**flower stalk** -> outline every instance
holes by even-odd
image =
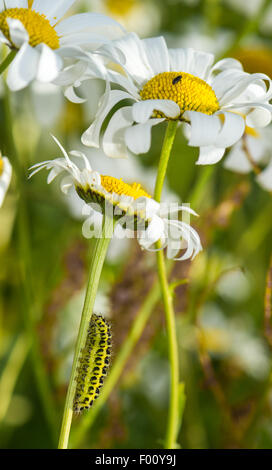
[[[4,72],[11,63],[13,60],[17,52],[17,50],[13,49],[15,50],[11,50],[10,52],[0,65],[0,75]]]
[[[84,304],[81,319],[76,345],[71,375],[68,388],[65,405],[61,429],[58,448],[61,449],[68,449],[69,438],[73,414],[73,404],[76,388],[76,380],[77,368],[79,364],[80,353],[86,341],[88,327],[92,314],[94,304],[99,284],[100,277],[110,241],[112,237],[114,228],[114,220],[111,218],[105,215],[104,218],[101,238],[97,239],[91,263],[89,276]]]
[[[165,312],[166,324],[168,339],[168,344],[170,367],[171,373],[170,396],[169,410],[167,427],[165,441],[165,448],[176,448],[176,442],[179,426],[179,371],[178,348],[176,335],[175,314],[173,304],[173,295],[167,279],[167,274],[165,260],[163,250],[157,250],[157,263],[158,273],[161,289]],[[165,136],[159,163],[157,178],[155,187],[154,198],[156,201],[160,202],[164,182],[168,164],[175,136],[178,122],[176,121],[169,121]],[[159,241],[156,248],[161,248]]]

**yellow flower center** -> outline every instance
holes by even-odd
[[[3,173],[4,169],[4,162],[1,156],[0,154],[0,178]]]
[[[2,11],[0,14],[0,29],[7,39],[12,43],[10,36],[9,26],[7,22],[7,18],[10,18],[20,20],[23,25],[28,33],[29,37],[29,43],[33,48],[39,44],[44,43],[52,49],[59,49],[59,38],[54,28],[50,23],[46,16],[38,13],[31,9],[27,8],[12,8]],[[14,48],[16,46],[13,44]]]
[[[219,110],[219,104],[215,93],[211,87],[203,80],[190,74],[183,72],[165,72],[157,75],[146,83],[140,93],[140,95],[143,100],[156,99],[168,99],[177,103],[180,107],[181,115],[186,111],[197,111],[205,114],[210,115]],[[164,115],[156,110],[155,116],[156,118]]]
[[[124,182],[120,179],[115,178],[110,176],[101,175],[101,184],[106,191],[110,193],[115,193],[119,195],[129,196],[136,200],[141,197],[151,198],[151,196],[143,189],[139,183],[132,183],[131,185]]]

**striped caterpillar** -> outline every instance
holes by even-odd
[[[102,386],[110,364],[111,346],[111,330],[110,325],[102,316],[93,314],[89,326],[85,345],[81,352],[81,356],[79,360],[80,364],[77,370],[78,374],[76,380],[77,384],[76,389],[73,407],[74,413],[79,413],[85,409],[89,409],[99,394],[100,389]]]

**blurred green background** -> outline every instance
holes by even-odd
[[[73,354],[73,349],[81,313],[89,261],[94,241],[83,238],[81,208],[72,200],[63,199],[58,184],[47,186],[45,172],[28,181],[28,167],[37,162],[57,157],[58,153],[49,133],[54,133],[68,150],[82,148],[80,137],[94,115],[96,106],[88,89],[88,101],[83,105],[70,104],[57,88],[40,89],[37,85],[8,97],[2,81],[0,91],[0,148],[10,159],[16,170],[4,205],[0,210],[0,448],[51,448],[56,447]],[[169,166],[166,194],[190,203],[200,216],[194,223],[201,236],[204,250],[193,262],[177,262],[170,272],[172,280],[189,279],[188,283],[176,288],[175,293],[181,376],[185,386],[186,404],[178,442],[182,448],[272,448],[272,325],[265,323],[265,302],[266,280],[272,249],[272,196],[257,184],[254,173],[244,175],[225,170],[223,161],[211,167],[196,167],[197,150],[187,146],[182,134],[178,132]],[[85,1],[75,3],[74,11],[100,11],[116,18],[130,31],[135,31],[142,37],[163,34],[171,47],[193,47],[213,52],[217,59],[231,55],[241,60],[246,71],[267,73],[272,79],[272,1],[235,0],[116,0]],[[158,298],[146,327],[109,398],[92,423],[80,437],[71,441],[72,447],[97,448],[158,448],[162,446],[167,415],[169,375],[167,355],[167,343],[162,305]],[[126,243],[114,239],[103,274],[95,310],[111,319],[113,330],[113,364],[143,301],[151,290],[156,277],[154,255],[140,251],[136,241]],[[112,161],[97,151],[85,149],[94,167],[103,172],[132,181],[137,178],[151,192],[164,133],[156,127],[153,133],[153,145],[149,154],[132,158],[131,162]],[[81,415],[73,423],[73,429],[80,430],[86,417]],[[14,117],[12,125],[7,112],[9,103]],[[94,85],[99,89],[102,85],[97,81]]]

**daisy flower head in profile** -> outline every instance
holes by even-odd
[[[0,41],[8,46],[13,50],[17,52],[9,67],[7,81],[9,88],[14,91],[25,88],[33,79],[43,82],[50,82],[56,79],[64,64],[64,59],[79,58],[85,48],[96,48],[109,39],[116,38],[124,34],[124,29],[117,22],[102,14],[90,13],[81,13],[62,19],[71,6],[76,2],[74,0],[0,0]]]
[[[12,172],[12,168],[10,163],[7,157],[2,157],[1,152],[0,153],[0,207],[3,205],[4,199],[8,189],[11,180]]]
[[[121,38],[104,45],[98,50],[110,63],[114,62],[122,67],[122,73],[115,70],[108,70],[108,82],[118,85],[118,89],[110,89],[109,83],[106,84],[106,91],[101,100],[95,120],[82,137],[83,144],[89,146],[99,146],[102,125],[105,119],[114,106],[119,103],[119,108],[110,119],[103,136],[103,150],[109,157],[126,157],[128,149],[136,154],[145,153],[149,150],[151,143],[151,128],[166,120],[177,120],[179,124],[184,123],[189,145],[200,149],[198,164],[212,164],[218,162],[224,154],[226,148],[236,143],[243,136],[246,124],[252,127],[264,127],[270,123],[272,106],[268,103],[272,92],[270,78],[261,73],[249,74],[244,71],[239,61],[229,58],[221,60],[213,65],[214,55],[192,49],[168,49],[163,37],[140,39],[135,33],[129,33]],[[123,101],[127,99],[131,100],[129,105]]]
[[[264,190],[272,192],[272,153],[271,149],[272,133],[272,126],[265,127],[267,128],[257,130],[246,126],[246,129],[243,138],[233,146],[224,162],[224,167],[229,170],[242,174],[246,174],[254,171],[256,175],[256,180]]]
[[[196,215],[196,213],[186,205],[170,204],[170,208],[165,204],[155,202],[139,183],[127,184],[121,179],[102,174],[92,169],[88,159],[82,152],[72,151],[70,157],[54,136],[53,138],[61,149],[63,156],[59,158],[39,163],[32,167],[30,177],[43,169],[49,170],[47,182],[51,183],[59,174],[67,173],[61,182],[61,189],[66,194],[70,190],[75,188],[79,197],[97,213],[110,215],[122,228],[130,233],[135,232],[141,247],[149,251],[157,250],[154,246],[156,242],[161,241],[161,248],[167,248],[167,257],[182,260],[195,257],[202,248],[198,234],[187,222],[178,220],[178,214],[184,212],[188,214]],[[69,157],[80,159],[78,165]],[[178,257],[180,250],[185,250],[182,255]],[[96,221],[101,219],[97,217]]]

